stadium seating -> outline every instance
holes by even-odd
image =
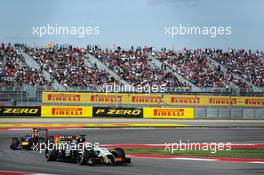
[[[223,72],[220,66],[214,66],[213,68],[209,66],[209,62],[207,58],[209,54],[205,49],[190,50],[184,49],[179,52],[163,49],[163,51],[157,52],[155,53],[156,57],[166,65],[170,67],[178,73],[190,81],[194,84],[200,87],[230,87],[232,83],[239,87],[244,88],[250,88],[247,84],[236,78],[229,72],[232,70],[228,70],[228,72]]]
[[[133,85],[164,85],[168,87],[182,87],[187,85],[181,83],[173,73],[164,71],[154,67],[154,68],[149,65],[150,58],[145,55],[145,51],[139,49],[133,50],[124,50],[120,48],[113,50],[105,49],[105,50],[95,47],[90,49],[90,52],[109,67],[112,70],[117,73],[120,77],[128,82]]]
[[[58,49],[36,48],[28,48],[24,50],[37,61],[43,69],[49,72],[56,79],[62,84],[69,87],[76,86],[100,85],[106,84],[110,84],[116,82],[114,78],[109,75],[105,70],[99,70],[96,65],[96,64],[91,67],[87,67],[85,64],[86,55],[85,57],[86,52],[77,48],[69,49],[60,48]]]
[[[25,85],[36,86],[40,88],[44,86],[51,86],[51,82],[47,81],[40,70],[32,69],[24,64],[22,55],[17,53],[16,49],[10,45],[11,44],[7,45],[2,44],[0,50],[0,85],[3,86],[20,86]]]
[[[264,87],[264,68],[263,53],[259,53],[258,51],[254,52],[251,51],[247,52],[245,50],[241,49],[242,50],[229,49],[228,51],[216,50],[210,50],[209,52],[211,55],[211,57],[220,63],[226,66],[229,71],[238,75],[258,87]]]
[[[201,88],[213,87],[222,88],[228,88],[234,86],[250,90],[252,85],[260,88],[264,88],[264,56],[263,52],[256,52],[241,50],[229,49],[225,51],[218,49],[195,49],[197,50],[184,49],[177,51],[170,50],[163,48],[159,51],[155,51],[139,47],[135,49],[132,47],[126,50],[119,47],[112,49],[107,48],[103,49],[97,46],[88,46],[87,49],[73,48],[72,46],[64,47],[42,48],[21,46],[24,52],[32,57],[40,66],[40,70],[33,69],[27,66],[24,61],[23,56],[17,52],[17,47],[6,44],[2,44],[0,50],[0,86],[20,86],[26,84],[39,87],[46,86],[51,86],[52,82],[47,80],[43,75],[43,70],[49,72],[53,78],[66,87],[87,86],[94,85],[96,86],[115,83],[122,84],[112,76],[109,72],[98,68],[96,63],[86,64],[89,59],[89,54],[91,54],[119,76],[123,80],[134,86],[139,85],[145,86],[146,85],[164,85],[167,87],[190,87],[186,83],[187,80],[194,85]],[[153,64],[149,53],[161,62],[161,68]],[[178,80],[179,76],[183,77],[186,81]],[[212,64],[213,59],[218,65]],[[173,71],[167,71],[168,68]]]

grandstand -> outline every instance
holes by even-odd
[[[133,48],[125,50],[120,47],[115,49],[107,48],[102,49],[98,46],[87,46],[86,49],[69,46],[63,47],[54,46],[53,48],[40,48],[28,47],[23,44],[16,44],[14,45],[1,43],[0,52],[0,72],[1,76],[0,83],[1,87],[10,86],[32,86],[40,88],[48,88],[52,87],[53,90],[73,90],[77,87],[81,87],[85,90],[96,90],[97,86],[108,84],[108,85],[115,84],[135,86],[139,85],[143,86],[150,85],[164,86],[170,88],[199,92],[210,91],[220,91],[257,92],[263,92],[264,86],[264,52],[229,49],[225,51],[217,49],[199,49],[193,50],[183,49],[179,51],[169,50],[164,48],[160,51],[155,51],[151,48]]]

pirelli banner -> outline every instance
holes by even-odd
[[[144,108],[143,110],[144,118],[155,118],[178,119],[194,119],[194,109],[192,108]]]
[[[39,106],[27,107],[29,106],[19,106],[15,107],[11,106],[2,106],[4,107],[0,107],[0,116],[3,117],[7,116],[18,117],[28,116],[35,117],[40,117],[41,113],[41,107]]]
[[[43,92],[42,95],[42,102],[45,103],[61,103],[66,104],[70,103],[74,104],[82,104],[87,103],[88,99],[87,93],[83,93],[67,92]]]
[[[86,93],[66,92],[43,92],[42,95],[42,103],[58,103],[65,104],[82,104],[86,103],[91,104],[116,104],[116,103],[120,104],[124,104],[128,102],[127,98],[127,94],[107,93]]]
[[[98,107],[93,107],[93,117],[109,117],[109,118],[113,117],[124,118],[143,118],[143,109],[131,108],[116,108]]]
[[[264,97],[250,97],[228,96],[213,96],[191,95],[179,95],[157,94],[139,94],[107,93],[87,93],[65,92],[43,92],[42,97],[42,102],[47,103],[76,104],[107,104],[105,105],[116,104],[151,105],[163,105],[165,104],[179,106],[235,106],[260,107],[264,107]]]
[[[128,104],[128,101],[127,94],[111,93],[87,93],[88,100],[87,101],[88,104]]]
[[[163,95],[157,94],[158,95],[146,94],[133,94],[111,93],[87,93],[65,92],[43,92],[42,95],[42,103],[46,103],[77,104],[85,104],[83,103],[90,104],[152,104],[157,105],[162,103],[163,99]]]
[[[197,96],[181,95],[165,95],[164,100],[167,104],[174,105],[180,105],[199,106],[224,106],[251,107],[264,107],[264,97],[249,97],[229,96],[203,96],[195,95]]]
[[[73,106],[42,106],[41,117],[50,117],[54,118],[54,117],[58,118],[71,117],[92,117],[92,107]]]
[[[87,103],[88,102],[90,104],[161,104],[162,100],[162,95],[140,94],[130,94],[112,93],[87,93],[88,99]]]

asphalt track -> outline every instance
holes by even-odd
[[[75,118],[15,118],[11,117],[9,118],[0,118],[0,124],[15,124],[17,123],[22,124],[20,123],[27,124],[33,123],[48,124],[52,123],[55,124],[70,124],[68,123],[75,124],[81,123],[84,124],[133,124],[131,123],[138,124],[147,124],[145,123],[154,124],[181,124],[188,125],[194,127],[260,127],[264,128],[264,120],[187,120],[165,119],[151,119],[135,118],[137,119],[129,118]]]
[[[60,162],[46,162],[43,155],[36,151],[14,151],[9,149],[10,138],[13,136],[18,136],[29,131],[4,130],[0,132],[0,170],[6,170],[21,171],[37,173],[62,174],[108,174],[112,175],[125,174],[161,174],[198,175],[202,175],[206,174],[211,175],[220,175],[224,174],[237,175],[248,175],[257,174],[259,175],[264,173],[264,164],[235,163],[231,162],[210,162],[206,161],[150,159],[135,158],[132,164],[127,166],[105,166],[101,165],[93,166],[81,166],[70,163]],[[54,130],[50,131],[50,134],[70,135],[81,134],[86,134],[90,142],[98,142],[102,144],[139,143],[157,143],[186,141],[195,142],[220,142],[243,143],[264,143],[264,129],[252,128],[237,128],[233,129],[229,128],[223,129],[175,128],[150,128],[146,129],[142,128],[133,128],[128,129],[124,128],[107,128],[103,129],[81,129],[59,130]]]

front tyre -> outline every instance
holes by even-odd
[[[111,151],[112,153],[115,157],[116,164],[126,164],[131,163],[131,158],[126,157],[125,152],[122,148],[116,148]]]
[[[88,150],[84,150],[83,153],[77,156],[77,164],[79,165],[83,165],[88,164],[88,163],[90,159],[90,152]]]
[[[17,150],[19,145],[19,141],[18,138],[14,137],[14,139],[13,137],[10,145],[10,149],[15,150]]]
[[[112,151],[113,155],[117,156],[115,157],[118,158],[122,158],[120,159],[124,160],[126,156],[125,157],[125,153],[123,149],[121,148],[114,148]]]

